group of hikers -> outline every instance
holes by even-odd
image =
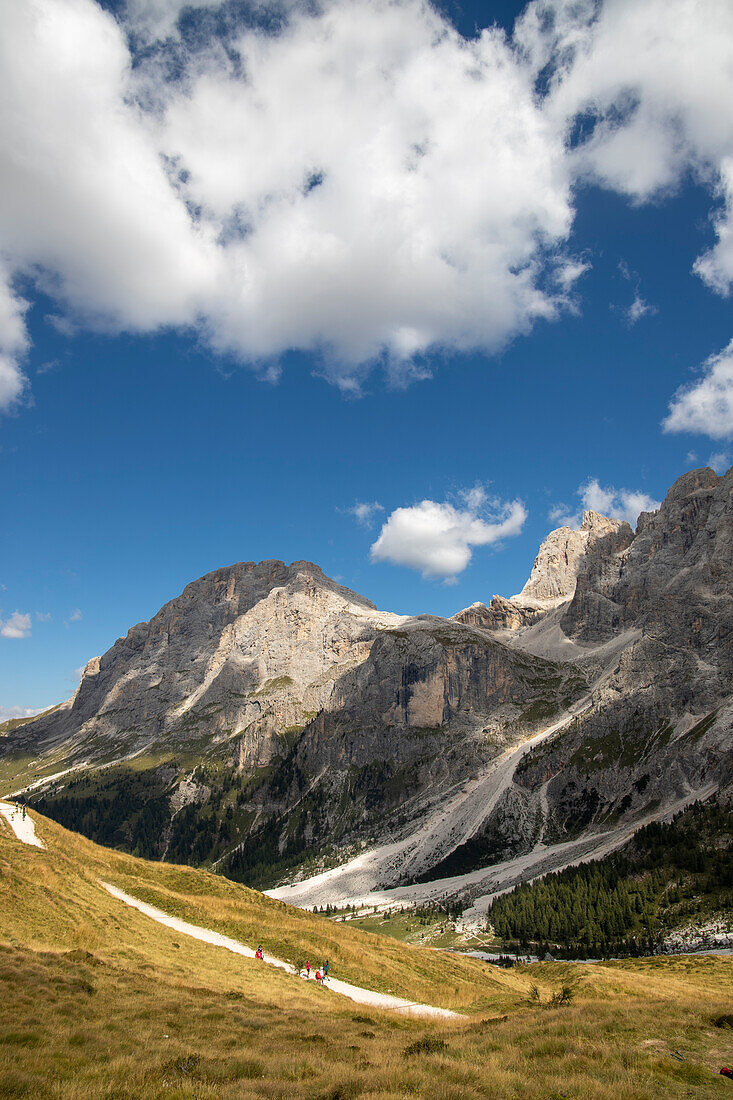
[[[21,815],[21,820],[26,820],[26,807],[24,804],[16,803],[12,805],[11,813],[10,815],[12,821],[17,813]]]
[[[316,981],[321,985],[328,977],[330,966],[329,962],[327,960],[320,969],[316,968],[314,976]],[[310,979],[311,967],[309,960],[305,965],[306,979]]]
[[[314,974],[315,980],[321,985],[328,977],[330,968],[330,964],[327,959],[321,968],[316,968]],[[255,954],[255,958],[259,960],[264,960],[263,946],[259,945]],[[305,974],[307,980],[311,975],[311,964],[308,960],[305,965]],[[300,967],[298,972],[302,975],[303,971]]]

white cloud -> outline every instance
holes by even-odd
[[[613,0],[538,0],[529,7],[517,33],[539,71],[548,62],[554,67],[547,110],[559,122],[583,116],[588,137],[578,143],[571,155],[578,175],[589,177],[642,203],[676,186],[687,171],[695,174],[700,182],[713,189],[724,205],[715,222],[719,244],[696,264],[696,271],[717,291],[726,292],[733,278],[733,239],[730,220],[733,212],[733,114],[720,106],[733,101],[733,67],[730,62],[730,44],[733,39],[733,5],[727,0]]]
[[[279,357],[293,347],[322,354],[321,374],[348,392],[357,392],[367,369],[380,361],[396,384],[428,376],[430,354],[445,349],[494,351],[537,321],[575,307],[571,291],[589,263],[567,253],[576,183],[590,177],[639,201],[651,199],[692,171],[718,200],[715,247],[695,267],[713,288],[724,293],[733,277],[733,116],[720,105],[733,100],[733,71],[729,63],[733,5],[720,0],[604,0],[534,0],[513,41],[493,27],[468,42],[425,0],[324,0],[317,6],[286,0],[277,8],[277,34],[256,25],[268,6],[253,4],[247,26],[234,26],[235,6],[229,5],[225,45],[211,34],[177,36],[176,22],[184,9],[217,9],[220,0],[129,0],[116,19],[92,0],[0,0],[0,262],[0,409],[23,397],[24,304],[13,291],[18,275],[32,280],[55,301],[54,323],[65,332],[83,324],[109,331],[149,332],[168,327],[193,330],[215,349],[254,364],[264,377],[277,378]],[[588,139],[571,146],[566,139],[579,115],[596,118]],[[549,95],[538,94],[534,78],[547,61],[552,66]],[[638,294],[628,318],[636,320],[651,308]],[[132,58],[127,36],[148,48]]]
[[[619,489],[612,487],[602,487],[597,478],[590,478],[578,487],[577,494],[580,498],[580,508],[574,510],[564,505],[558,505],[551,509],[548,517],[551,521],[575,528],[580,528],[583,510],[591,510],[614,519],[626,520],[634,529],[641,511],[652,512],[660,508],[660,502],[640,490]]]
[[[72,611],[67,620],[65,620],[64,625],[68,627],[69,624],[80,621],[83,617],[82,612],[78,607]]]
[[[714,439],[723,439],[733,437],[733,339],[721,352],[711,356],[703,365],[703,377],[698,381],[677,391],[670,404],[669,414],[662,424],[665,432],[692,432],[702,434]]]
[[[30,636],[31,630],[31,618],[30,614],[21,613],[17,611],[4,620],[0,617],[0,636],[7,638],[18,639]]]
[[[27,385],[27,381],[21,367],[21,362],[27,351],[29,343],[24,321],[24,315],[28,304],[14,293],[11,284],[10,274],[0,255],[0,411],[6,411],[14,406],[22,397]],[[0,249],[2,246],[2,237],[0,237]]]
[[[52,616],[50,612],[40,612],[36,611],[36,617],[37,621],[42,622],[47,622],[51,621]]]
[[[36,708],[29,708],[18,706],[0,706],[0,723],[20,718],[27,718],[42,713],[48,707]]]
[[[633,325],[643,317],[655,313],[656,309],[647,302],[636,292],[633,302],[626,312],[626,316],[629,324]]]
[[[241,27],[229,43],[242,59],[236,68],[222,48],[180,46],[181,80],[169,81],[166,52],[154,51],[133,69],[122,26],[90,0],[1,0],[0,85],[4,122],[0,131],[0,244],[14,271],[32,275],[61,306],[61,318],[116,331],[195,326],[214,347],[262,365],[294,347],[323,352],[323,374],[347,390],[357,390],[367,364],[382,358],[395,382],[429,373],[419,358],[433,349],[496,349],[538,318],[553,318],[567,303],[567,289],[583,269],[561,253],[571,225],[570,178],[561,132],[543,116],[529,68],[517,59],[500,30],[490,30],[468,43],[423,0],[327,0],[317,9],[291,4],[289,19],[276,35]],[[128,26],[164,36],[171,33],[183,3],[130,4]]]
[[[475,488],[467,493],[466,508],[457,508],[451,504],[424,500],[415,505],[396,509],[390,514],[371,550],[372,561],[385,561],[417,570],[426,578],[442,578],[450,580],[465,569],[471,560],[473,547],[490,545],[520,533],[527,515],[522,501],[505,502],[493,501],[479,515],[479,510],[486,500]]]
[[[378,502],[357,502],[351,507],[346,509],[347,513],[354,516],[360,524],[367,526],[371,526],[376,514],[384,510],[383,506]]]
[[[707,465],[712,468],[716,474],[721,475],[727,472],[732,463],[731,456],[729,452],[718,452],[710,454]]]

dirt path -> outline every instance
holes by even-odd
[[[254,949],[224,935],[171,916],[160,910],[127,894],[113,885],[102,882],[102,886],[114,897],[154,920],[180,933],[209,944],[220,947],[249,958],[256,958]],[[460,1019],[460,1014],[450,1010],[409,1001],[401,998],[368,990],[329,976],[325,987],[360,1004],[396,1011],[415,1016]],[[266,953],[263,961],[295,975],[295,968],[288,963]]]
[[[0,813],[8,823],[18,840],[24,843],[43,849],[45,845],[35,833],[35,826],[29,812],[23,819],[22,812],[10,803],[0,802]]]

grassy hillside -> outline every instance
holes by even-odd
[[[436,1100],[503,1098],[638,1100],[655,1097],[718,1096],[724,1082],[712,1074],[729,1058],[729,1032],[715,1025],[729,1012],[733,960],[636,960],[620,965],[574,967],[568,964],[546,964],[504,972],[476,961],[408,946],[288,908],[239,885],[194,869],[144,861],[102,848],[34,814],[47,852],[20,845],[0,821],[0,1097],[117,1098],[169,1097],[334,1100],[418,1096]],[[328,956],[338,977],[468,1012],[465,1022],[426,1022],[361,1007],[285,973],[175,933],[111,898],[98,884],[99,877],[196,922],[268,948],[285,958]],[[687,1061],[669,1057],[677,1050]]]
[[[550,875],[533,884],[523,885],[496,899],[489,912],[489,921],[497,936],[507,943],[528,944],[546,943],[575,957],[647,952],[672,930],[688,921],[733,912],[733,809],[715,800],[694,805],[667,823],[654,823],[639,831],[625,848],[602,859]]]

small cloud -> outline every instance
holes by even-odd
[[[717,475],[721,475],[725,473],[731,465],[731,455],[727,452],[717,452],[711,454],[708,459],[707,465],[711,467]]]
[[[424,500],[415,505],[396,509],[390,514],[370,552],[373,561],[385,561],[419,571],[426,578],[440,578],[449,584],[456,583],[456,578],[470,563],[473,547],[496,544],[502,540],[519,534],[527,517],[527,511],[522,501],[503,502],[498,500],[488,500],[484,489],[479,485],[460,494],[466,508],[456,507],[449,503]]]
[[[486,503],[487,497],[485,488],[478,482],[472,489],[460,491],[459,495],[464,501],[466,505],[471,512],[476,512]]]
[[[618,263],[618,269],[623,279],[633,284],[634,290],[634,297],[630,306],[623,310],[624,317],[629,325],[633,325],[644,316],[652,315],[657,312],[656,308],[648,303],[640,294],[640,278],[637,272],[630,269],[623,260]]]
[[[693,465],[698,462],[698,457],[697,453],[693,451],[689,451],[686,456],[686,463]]]
[[[4,620],[0,618],[0,636],[14,639],[25,638],[31,635],[31,618],[30,614],[21,613],[17,611]]]
[[[0,722],[24,718],[32,717],[48,709],[48,707],[34,708],[30,708],[18,706],[0,706]]]
[[[575,528],[580,528],[583,511],[590,510],[615,519],[627,521],[631,526],[635,527],[640,513],[656,511],[661,503],[642,491],[611,487],[602,487],[597,478],[590,478],[578,487],[577,494],[580,498],[580,507],[575,510],[563,504],[553,506],[548,515],[548,520]]]
[[[64,626],[68,627],[70,623],[77,622],[82,619],[82,611],[76,607],[71,613],[68,618],[64,622]]]
[[[634,324],[644,316],[651,315],[657,312],[656,309],[643,299],[637,292],[631,305],[626,311],[626,317],[630,325]]]
[[[70,318],[57,314],[47,314],[44,320],[61,335],[67,337],[72,337],[76,335],[78,331],[77,325]]]
[[[346,509],[345,512],[355,517],[357,522],[366,527],[371,527],[377,513],[385,510],[379,502],[373,502],[357,502],[352,506]]]
[[[43,363],[36,369],[36,374],[41,375],[54,372],[59,369],[60,363],[58,359],[54,359]]]
[[[556,282],[566,293],[572,290],[576,281],[591,269],[592,265],[584,259],[568,259],[557,267],[554,272],[554,278]]]
[[[702,378],[697,382],[679,389],[670,402],[669,413],[662,425],[664,432],[685,432],[698,433],[713,439],[725,439],[733,437],[733,339],[727,347],[707,359],[702,367]]]
[[[47,622],[51,621],[52,616],[50,612],[38,612],[38,610],[35,614],[36,620],[39,622]]]

